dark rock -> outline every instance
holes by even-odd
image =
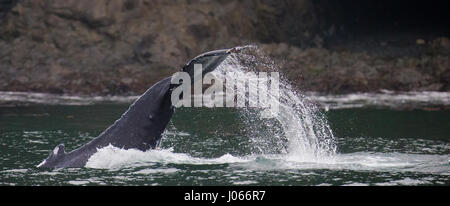
[[[322,1],[318,5],[310,0],[295,0],[273,1],[260,0],[242,1],[235,0],[229,1],[201,0],[197,1],[135,0],[63,0],[5,0],[0,2],[0,90],[49,92],[85,94],[104,94],[141,93],[158,80],[175,72],[188,60],[205,51],[251,43],[260,45],[261,50],[278,62],[284,75],[301,89],[336,93],[362,91],[377,91],[381,89],[402,90],[421,90],[425,89],[446,91],[450,90],[449,41],[446,37],[427,39],[416,51],[423,51],[419,57],[392,56],[349,50],[345,46],[341,49],[327,49],[327,37],[342,33],[343,27],[339,25],[329,25],[325,18],[334,18],[335,13],[325,12],[324,7],[333,8],[337,3]],[[382,52],[387,51],[394,42],[386,42],[382,48]],[[379,45],[380,41],[372,41]]]

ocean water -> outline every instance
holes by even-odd
[[[127,108],[129,104],[117,103],[98,103],[90,105],[58,105],[36,104],[0,107],[0,185],[450,185],[450,110],[431,111],[421,110],[400,110],[371,108],[332,109],[323,113],[335,138],[336,150],[334,154],[320,158],[305,157],[301,154],[280,150],[280,145],[289,145],[289,140],[271,137],[269,133],[275,131],[276,125],[269,129],[249,127],[249,123],[245,121],[246,116],[236,109],[224,108],[181,108],[177,110],[163,137],[161,149],[143,152],[135,150],[124,150],[110,146],[99,150],[89,161],[85,168],[49,169],[35,168],[51,151],[58,143],[65,143],[67,151],[77,148],[94,138],[117,119]],[[268,140],[255,143],[255,135],[260,139],[266,133]],[[256,134],[253,129],[261,130]]]

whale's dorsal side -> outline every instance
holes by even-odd
[[[66,155],[65,148],[64,144],[59,144],[51,151],[47,159],[46,159],[36,167],[42,167],[46,165],[51,165],[61,160]]]
[[[58,145],[50,154],[48,158],[38,165],[38,167],[56,168],[71,167],[81,167],[85,166],[90,157],[100,148],[110,145],[118,148],[127,149],[137,149],[143,151],[157,147],[160,141],[161,136],[168,124],[174,112],[174,107],[171,101],[171,90],[180,85],[175,85],[171,84],[171,77],[167,77],[154,85],[150,88],[134,102],[122,116],[96,138],[84,145],[66,154],[63,144]],[[205,73],[212,71],[223,62],[230,52],[236,52],[236,48],[219,50],[208,52],[198,56],[185,65],[182,70],[192,76],[193,72],[194,64],[202,64]]]

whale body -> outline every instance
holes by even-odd
[[[129,149],[137,149],[143,151],[156,148],[161,138],[161,136],[169,122],[174,112],[174,107],[171,101],[171,91],[179,85],[171,84],[171,77],[167,77],[152,86],[133,103],[125,113],[108,128],[97,137],[86,144],[68,153],[65,150],[64,144],[57,145],[47,158],[37,167],[54,168],[77,167],[84,167],[91,156],[96,153],[98,149],[111,145],[118,148]],[[229,54],[240,49],[240,47],[236,47],[231,49],[216,50],[199,55],[187,63],[181,70],[187,72],[192,78],[193,72],[194,64],[202,64],[203,72],[207,73],[212,71],[224,61]]]

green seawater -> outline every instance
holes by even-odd
[[[337,155],[319,161],[313,160],[309,161],[284,153],[277,153],[273,151],[267,153],[257,150],[252,141],[252,129],[260,127],[247,128],[237,110],[222,108],[211,109],[203,108],[182,108],[177,110],[163,137],[160,150],[146,152],[108,148],[93,157],[85,168],[48,169],[36,168],[48,155],[57,144],[64,143],[68,152],[83,145],[98,135],[116,120],[128,108],[128,104],[97,104],[84,106],[50,105],[4,106],[0,107],[0,185],[450,185],[450,110],[431,111],[417,110],[395,110],[367,108],[330,110],[324,113],[337,141]],[[268,133],[268,144],[285,144],[280,139],[271,139]]]

